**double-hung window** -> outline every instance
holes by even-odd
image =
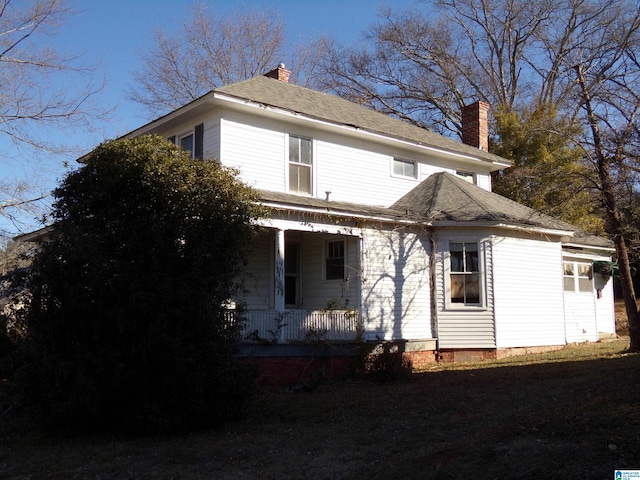
[[[338,241],[328,241],[326,244],[325,273],[325,280],[344,280],[345,250],[345,243],[342,239]]]
[[[313,161],[312,150],[312,142],[310,139],[289,135],[289,191],[299,193],[312,194],[312,165]]]
[[[450,301],[452,305],[480,305],[480,278],[478,244],[476,243],[450,243]]]

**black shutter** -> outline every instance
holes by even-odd
[[[203,160],[203,138],[204,128],[203,124],[199,124],[194,127],[194,158],[199,160]]]
[[[176,141],[176,137],[175,135],[170,137],[166,140],[169,142],[175,145]]]

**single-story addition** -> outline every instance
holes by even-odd
[[[383,208],[327,200],[302,198],[288,193],[261,192],[264,203],[273,211],[249,265],[246,334],[249,339],[288,345],[281,353],[284,364],[308,349],[290,347],[303,340],[394,342],[418,365],[436,360],[452,361],[485,359],[557,348],[572,342],[596,341],[615,334],[612,280],[594,271],[593,262],[608,262],[613,251],[608,240],[582,232],[567,224],[483,189],[449,172],[434,173],[389,207]],[[274,350],[245,346],[245,354],[273,357]],[[330,356],[338,356],[340,351],[334,344]]]
[[[396,344],[418,365],[428,361],[477,359],[557,347],[573,342],[596,341],[603,335],[615,335],[615,324],[612,280],[594,270],[594,262],[609,262],[614,252],[610,241],[589,235],[568,224],[539,213],[491,192],[491,172],[510,167],[510,161],[488,152],[488,105],[477,101],[462,110],[462,143],[334,96],[288,83],[289,73],[282,65],[265,75],[217,88],[192,102],[123,136],[127,138],[154,133],[191,151],[193,159],[212,158],[237,169],[241,180],[258,190],[272,217],[263,221],[258,244],[249,263],[245,281],[246,293],[234,303],[246,307],[229,314],[245,318],[241,354],[260,362],[268,381],[281,382],[294,381],[316,368],[334,369],[363,345]]]

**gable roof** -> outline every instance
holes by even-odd
[[[312,118],[358,129],[461,155],[472,157],[496,165],[502,168],[511,165],[510,161],[504,158],[454,140],[362,106],[334,95],[313,90],[263,76],[259,76],[232,84],[220,87],[212,91],[215,96],[220,94],[303,115]]]

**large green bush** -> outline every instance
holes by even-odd
[[[240,279],[255,230],[251,221],[262,214],[253,191],[239,181],[235,172],[214,161],[192,161],[186,153],[159,137],[146,136],[104,143],[89,155],[84,166],[68,176],[55,192],[54,231],[34,261],[28,286],[32,295],[25,315],[31,332],[26,347],[25,365],[19,378],[27,404],[49,425],[76,428],[103,428],[135,432],[168,432],[210,427],[238,416],[251,397],[253,381],[250,370],[233,360],[238,338],[237,326],[226,319],[224,305],[241,288]]]

